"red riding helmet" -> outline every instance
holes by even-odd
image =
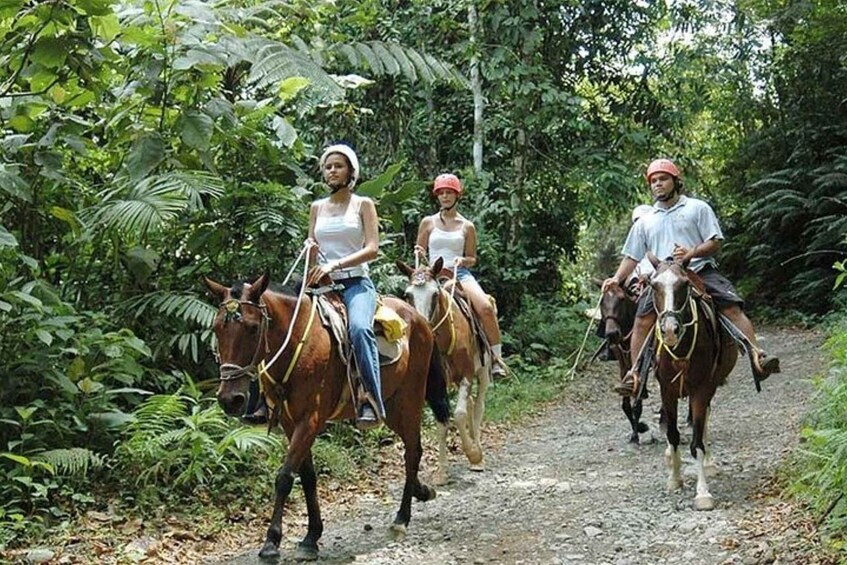
[[[460,196],[462,193],[462,184],[458,177],[452,174],[446,173],[437,176],[433,184],[432,191],[434,195],[439,189],[447,189],[451,190]]]
[[[656,159],[649,164],[645,177],[648,183],[653,175],[659,172],[667,173],[676,178],[680,178],[681,174],[676,165],[670,159]]]

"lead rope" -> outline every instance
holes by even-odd
[[[452,319],[452,305],[453,305],[457,279],[457,272],[458,268],[453,268],[453,274],[450,280],[453,282],[449,296],[448,302],[445,314],[437,324],[433,326],[432,331],[435,332],[448,317]]]
[[[590,318],[581,344],[576,353],[576,357],[573,365],[566,375],[566,380],[572,380],[575,375],[577,367],[583,352],[590,332],[596,321],[592,318]],[[603,294],[602,289],[594,309],[595,311],[599,309],[602,299]]]

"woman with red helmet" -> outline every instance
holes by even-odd
[[[438,213],[423,218],[419,227],[415,249],[416,255],[430,258],[430,265],[441,256],[445,269],[454,270],[456,279],[460,281],[481,323],[492,350],[494,361],[491,375],[495,378],[504,376],[506,372],[502,359],[501,335],[496,310],[486,294],[468,268],[477,264],[476,251],[476,230],[473,223],[458,212],[457,208],[463,189],[461,181],[455,175],[445,173],[437,176],[433,184],[432,192],[440,205]]]
[[[753,374],[757,382],[764,380],[771,374],[780,372],[779,359],[774,356],[768,356],[759,346],[753,326],[743,309],[744,301],[737,293],[731,282],[718,271],[714,256],[719,250],[724,237],[713,209],[703,200],[682,195],[681,173],[670,159],[656,159],[647,168],[646,179],[654,200],[653,211],[632,225],[622,252],[623,258],[614,276],[603,282],[602,292],[621,285],[633,271],[640,260],[650,252],[660,259],[673,258],[698,274],[721,315],[726,317],[743,334]],[[635,325],[631,340],[631,347],[633,368],[616,388],[619,393],[632,396],[639,387],[640,376],[636,371],[639,352],[656,319],[652,293],[648,291],[641,294],[638,303]]]

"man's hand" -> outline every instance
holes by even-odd
[[[616,288],[620,288],[620,284],[616,277],[611,277],[604,280],[601,289],[601,293],[604,294],[607,292]]]
[[[675,243],[673,251],[673,257],[676,262],[682,264],[687,264],[693,257],[693,249],[689,249],[685,247]]]

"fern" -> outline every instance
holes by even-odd
[[[103,456],[85,448],[73,447],[75,448],[57,449],[42,452],[32,457],[33,460],[45,462],[53,466],[57,473],[72,476],[86,476],[90,468],[96,469],[102,467],[104,460]]]

